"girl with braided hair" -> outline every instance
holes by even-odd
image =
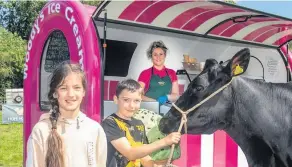
[[[85,75],[79,64],[73,64],[69,62],[63,62],[54,70],[49,86],[48,98],[52,107],[51,112],[42,114],[38,123],[34,127],[28,141],[27,150],[27,156],[26,167],[106,167],[107,143],[105,134],[100,124],[93,120],[92,120],[80,111],[80,106],[85,95],[86,87],[86,82]]]

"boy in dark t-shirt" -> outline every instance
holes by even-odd
[[[145,129],[143,124],[142,121],[132,118],[131,120],[127,120],[119,117],[115,114],[113,114],[105,119],[107,120],[103,122],[103,127],[107,129],[108,132],[107,135],[108,140],[112,141],[123,137],[126,137],[129,142],[131,146],[140,146],[144,144],[148,144],[147,137],[146,139]],[[135,161],[130,161],[120,153],[116,151],[116,149],[110,144],[108,145],[112,147],[107,150],[111,152],[109,152],[107,157],[109,162],[113,160],[114,162],[115,160],[119,167],[120,166],[127,166],[127,164],[137,164],[139,163],[139,159]]]
[[[180,135],[177,131],[170,134],[164,138],[158,141],[148,144],[144,125],[141,121],[132,117],[135,113],[140,107],[142,96],[142,89],[140,85],[136,80],[129,79],[119,83],[116,90],[116,94],[114,97],[114,101],[118,106],[118,111],[105,119],[102,123],[105,132],[107,137],[108,144],[107,167],[141,167],[143,164],[143,167],[153,167],[155,162],[151,160],[150,154],[155,151],[170,145],[174,143],[178,143],[180,139]]]

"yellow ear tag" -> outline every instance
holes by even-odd
[[[234,75],[237,75],[243,73],[243,71],[244,71],[242,67],[238,66],[240,65],[238,63],[234,71]]]

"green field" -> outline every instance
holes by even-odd
[[[22,167],[23,157],[23,124],[10,124],[6,125],[2,124],[2,112],[0,112],[0,167]]]

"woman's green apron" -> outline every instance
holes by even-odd
[[[158,97],[163,96],[169,94],[170,94],[172,87],[172,83],[170,78],[166,69],[165,70],[167,75],[165,77],[161,78],[157,75],[154,75],[153,72],[153,66],[152,68],[152,74],[150,80],[149,88],[145,94],[145,96],[155,99],[158,99]]]

